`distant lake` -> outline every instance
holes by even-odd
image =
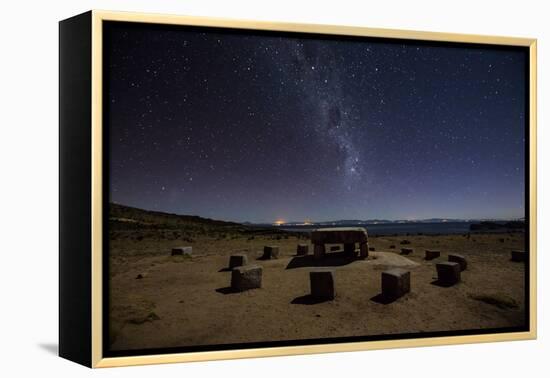
[[[369,224],[359,225],[355,224],[345,225],[338,225],[337,227],[361,227],[366,228],[369,235],[389,235],[396,234],[400,235],[411,234],[416,234],[420,233],[425,234],[464,234],[470,232],[469,228],[472,223],[468,222],[448,222],[444,223],[399,223],[377,224]],[[334,226],[325,225],[316,227],[306,226],[283,226],[280,228],[287,231],[300,232],[310,232],[317,228],[336,227]]]

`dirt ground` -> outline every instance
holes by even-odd
[[[212,238],[197,239],[190,243],[176,240],[112,240],[110,256],[110,340],[112,350],[123,350],[337,337],[397,334],[433,331],[466,330],[521,326],[525,320],[524,280],[525,264],[510,261],[510,250],[524,247],[524,233],[474,234],[469,238],[464,235],[369,237],[369,244],[376,249],[367,260],[352,260],[337,252],[320,262],[313,260],[311,245],[309,256],[296,257],[296,244],[305,242],[293,236],[278,240],[270,237],[238,238],[219,240]],[[231,272],[225,269],[232,253],[248,253],[249,263],[264,266],[262,288],[235,294],[228,291]],[[378,300],[381,289],[381,271],[400,264],[411,271],[411,293],[391,303]],[[332,301],[317,303],[308,300],[309,286],[309,271],[316,266],[334,267],[336,298]],[[434,284],[436,277],[435,263],[447,260],[448,253],[460,253],[468,259],[468,269],[462,273],[462,282],[452,287],[442,287]],[[276,260],[257,260],[264,245],[279,245],[282,255]],[[192,245],[193,257],[170,256],[171,247]],[[429,261],[424,260],[424,249],[441,249],[441,258]],[[401,247],[414,248],[414,253],[405,257],[398,255]],[[410,241],[410,245],[399,245],[404,239]]]

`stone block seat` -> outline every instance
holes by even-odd
[[[266,260],[274,259],[278,259],[279,255],[279,247],[277,246],[264,246],[263,253],[261,259]]]
[[[460,265],[461,271],[463,271],[467,269],[467,261],[465,257],[461,255],[457,254],[449,254],[448,257],[448,261],[451,262],[455,262],[459,264]]]
[[[332,300],[335,296],[334,279],[334,269],[324,268],[320,268],[310,271],[310,276],[311,296],[316,299]]]
[[[441,262],[436,264],[436,267],[438,278],[439,283],[444,286],[451,286],[461,281],[461,268],[459,263],[455,262]]]
[[[243,291],[257,288],[261,288],[262,284],[262,278],[263,268],[258,265],[249,265],[237,267],[232,270],[231,281],[231,288],[235,291]]]
[[[400,268],[395,268],[382,272],[381,276],[382,282],[382,297],[393,300],[401,297],[406,294],[410,292],[410,271]]]
[[[426,249],[425,252],[425,260],[432,260],[440,257],[441,253],[439,250],[434,250]]]
[[[192,247],[190,246],[185,246],[183,247],[178,247],[172,248],[171,253],[172,256],[191,256],[192,254]]]
[[[230,256],[229,261],[229,269],[232,269],[236,267],[247,265],[248,261],[248,258],[246,254],[235,254]]]

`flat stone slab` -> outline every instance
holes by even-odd
[[[382,295],[386,298],[393,299],[397,299],[410,292],[410,271],[405,270],[400,268],[395,268],[382,272],[381,276],[382,282]]]
[[[311,296],[315,298],[321,299],[330,300],[334,299],[335,295],[334,282],[334,269],[322,268],[310,271]]]
[[[440,257],[441,253],[439,250],[432,250],[429,249],[425,250],[425,260],[432,260]]]
[[[243,291],[257,288],[261,288],[262,284],[262,278],[263,268],[258,265],[249,265],[237,267],[232,270],[231,281],[231,288],[236,291]]]
[[[438,281],[442,284],[446,286],[451,286],[461,281],[461,271],[460,264],[456,262],[441,262],[436,264],[436,268],[438,276]]]
[[[271,259],[277,259],[279,256],[279,247],[277,246],[264,246],[262,259],[268,260]]]
[[[309,251],[309,245],[305,244],[298,244],[297,246],[297,250],[296,254],[299,256],[307,255]]]
[[[174,256],[178,255],[185,256],[191,256],[192,254],[192,247],[190,246],[186,246],[184,247],[178,247],[172,248],[171,255]]]
[[[247,265],[248,261],[248,258],[246,254],[235,254],[230,256],[229,261],[229,269],[232,269],[236,267]]]
[[[460,265],[461,271],[463,271],[467,269],[467,261],[465,257],[461,255],[457,254],[449,254],[448,257],[448,261],[451,262],[455,262],[459,264]]]
[[[404,255],[408,255],[413,253],[414,251],[414,249],[410,248],[401,248],[401,254]]]
[[[335,228],[325,228],[317,229],[311,232],[311,242],[314,244],[334,244],[357,243],[364,243],[368,241],[368,235],[366,229],[361,227],[352,228],[342,227],[337,227]]]
[[[514,250],[512,251],[511,252],[511,260],[515,262],[521,262],[526,261],[526,255],[525,251],[518,250]]]

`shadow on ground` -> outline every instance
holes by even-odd
[[[313,295],[309,294],[307,295],[301,296],[294,298],[291,302],[291,304],[295,304],[312,305],[325,302],[330,300],[332,299],[312,296]]]
[[[358,260],[363,260],[356,256],[351,256],[343,252],[327,252],[324,258],[320,259],[315,259],[313,255],[296,256],[291,259],[286,268],[287,269],[292,269],[306,267],[318,267],[341,266],[346,265]]]
[[[39,347],[45,351],[49,353],[57,356],[59,352],[58,344],[54,343],[42,343],[38,344],[38,348]]]
[[[217,292],[225,295],[230,294],[234,294],[239,292],[239,291],[234,289],[231,287],[222,287],[224,288],[219,288],[215,290]]]
[[[387,296],[386,296],[381,293],[369,299],[372,301],[377,303],[386,305],[394,302],[399,298],[394,298]]]
[[[431,285],[433,285],[441,287],[451,287],[456,285],[460,282],[456,283],[452,283],[450,284],[446,282],[439,280],[435,280],[431,282]]]

